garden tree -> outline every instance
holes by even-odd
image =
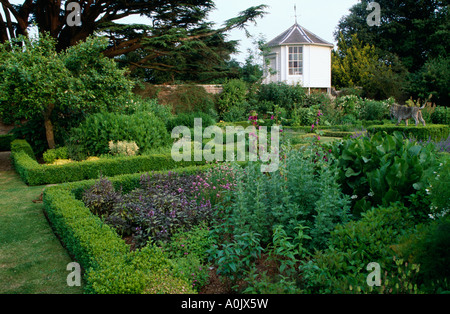
[[[336,40],[342,35],[345,41],[351,42],[354,34],[365,44],[370,44],[382,50],[398,56],[401,62],[410,72],[414,72],[422,67],[429,58],[435,58],[439,56],[446,56],[447,50],[450,45],[450,29],[449,8],[447,0],[377,0],[381,8],[381,23],[380,27],[368,25],[367,20],[370,11],[366,10],[369,0],[362,0],[350,9],[350,14],[342,18],[339,23],[335,35]]]
[[[81,26],[68,26],[67,19],[72,12],[64,9],[70,1],[26,0],[21,4],[15,6],[6,0],[0,0],[4,10],[5,19],[0,14],[0,41],[5,41],[20,34],[27,35],[27,27],[37,25],[39,32],[48,32],[57,41],[56,50],[61,51],[94,34],[105,34],[109,39],[109,44],[103,53],[110,58],[122,57],[118,60],[126,63],[134,74],[145,73],[148,80],[154,79],[163,72],[170,72],[169,77],[175,79],[176,74],[193,74],[193,68],[196,72],[211,73],[223,70],[223,63],[235,49],[236,42],[226,41],[225,32],[235,28],[245,29],[248,22],[253,22],[264,14],[265,5],[255,6],[243,11],[239,16],[229,19],[220,29],[213,29],[212,23],[206,21],[208,13],[214,9],[214,0],[137,0],[131,1],[119,0],[79,1],[80,7]],[[119,23],[120,19],[131,16],[143,16],[149,19],[149,25],[137,24],[126,25]]]
[[[444,66],[448,64],[448,55],[447,51],[450,44],[450,27],[449,6],[447,0],[377,0],[381,8],[381,26],[368,26],[367,18],[370,13],[366,8],[370,1],[362,0],[352,7],[349,15],[343,17],[339,23],[335,35],[336,39],[342,38],[349,45],[352,41],[352,36],[356,34],[363,44],[374,46],[380,56],[389,56],[391,66],[398,72],[405,72],[401,70],[402,66],[409,72],[399,77],[393,76],[388,73],[384,77],[378,76],[382,81],[376,82],[376,86],[382,87],[391,82],[404,78],[402,84],[407,93],[406,97],[421,98],[427,97],[430,93],[434,95],[433,100],[436,104],[447,106],[448,92],[445,88],[446,76],[442,76],[446,71],[434,66],[438,63]]]
[[[55,148],[55,140],[54,123],[57,118],[59,124],[63,119],[76,120],[82,115],[102,110],[115,111],[131,97],[132,82],[124,76],[124,71],[119,69],[114,61],[106,57],[101,52],[107,47],[107,40],[99,38],[88,38],[84,41],[62,52],[56,52],[56,40],[47,34],[41,34],[40,39],[32,39],[22,36],[0,45],[0,119],[10,122],[23,119],[42,119],[49,148]]]
[[[411,84],[409,88],[411,93],[417,98],[426,99],[431,93],[433,96],[433,100],[437,105],[446,106],[450,106],[450,57],[437,57],[427,61],[422,68],[411,76]]]
[[[338,40],[337,50],[333,50],[332,55],[332,85],[337,88],[350,87],[362,87],[366,96],[375,99],[385,99],[392,96],[398,99],[403,99],[403,86],[405,79],[406,71],[396,60],[395,56],[379,55],[379,51],[374,46],[367,44],[363,44],[358,38],[356,34],[352,35],[351,41],[347,43],[342,34]]]

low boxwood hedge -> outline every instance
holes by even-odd
[[[53,165],[39,164],[36,160],[31,146],[24,140],[14,140],[11,145],[11,154],[12,162],[16,170],[26,184],[33,185],[54,184],[58,183],[79,181],[96,178],[101,174],[107,176],[113,176],[123,174],[151,171],[165,170],[184,167],[192,165],[204,165],[204,161],[185,161],[175,162],[170,154],[162,154],[133,156],[110,158],[104,158],[97,160],[78,162],[74,162],[58,165]]]
[[[207,163],[205,160],[201,161],[195,161],[193,145],[191,148],[191,161],[176,161],[172,158],[171,153],[147,155],[131,156],[108,158],[101,158],[97,160],[88,160],[80,162],[71,162],[57,165],[39,164],[36,160],[31,146],[24,140],[14,140],[11,145],[11,154],[12,162],[16,170],[26,184],[33,185],[53,184],[86,180],[94,178],[98,178],[99,174],[106,176],[112,176],[150,171],[156,171],[173,169],[186,167],[194,165],[201,166]],[[226,147],[222,150],[224,154],[223,161],[226,157]],[[236,153],[236,146],[234,150]]]
[[[63,184],[46,188],[43,195],[44,211],[54,230],[69,253],[80,265],[84,271],[84,288],[87,293],[121,293],[194,293],[187,282],[171,274],[172,261],[164,255],[160,249],[152,245],[148,245],[142,249],[130,252],[129,248],[113,229],[102,222],[100,218],[91,213],[80,199],[82,192],[94,184],[95,179]],[[128,192],[139,185],[140,174],[122,175],[110,178],[111,182],[117,187],[122,186],[124,192]],[[176,172],[189,173],[194,173],[208,169],[211,165],[198,167],[193,166],[175,170]]]
[[[448,125],[433,124],[424,126],[420,125],[416,126],[412,125],[407,126],[405,125],[401,125],[397,126],[393,124],[386,125],[375,125],[367,127],[368,131],[374,134],[378,132],[383,131],[389,134],[392,134],[396,131],[403,133],[406,138],[413,138],[417,140],[427,141],[431,139],[432,140],[438,141],[442,139],[446,139],[449,135],[450,131],[450,126]]]

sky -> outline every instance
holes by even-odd
[[[250,34],[258,38],[261,33],[268,42],[295,24],[295,16],[294,5],[296,6],[297,18],[298,24],[325,40],[336,45],[333,35],[340,19],[344,16],[349,14],[349,9],[360,1],[356,0],[249,0],[215,0],[216,10],[210,13],[209,19],[217,24],[217,27],[222,26],[223,22],[228,19],[236,16],[242,11],[250,7],[265,4],[269,6],[266,11],[268,12],[264,17],[257,20],[256,26],[252,24],[248,27]],[[253,41],[251,38],[247,38],[244,30],[234,30],[229,33],[229,39],[240,41],[239,49],[241,53],[232,57],[243,63],[248,54],[246,49],[254,49]]]

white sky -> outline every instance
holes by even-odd
[[[333,34],[337,26],[339,21],[343,16],[348,15],[351,7],[359,2],[358,0],[250,0],[215,0],[216,8],[209,16],[210,20],[216,22],[219,28],[225,20],[236,16],[242,11],[250,7],[265,4],[269,6],[266,11],[268,12],[262,19],[258,19],[256,27],[252,24],[247,28],[252,36],[258,37],[262,33],[267,41],[271,40],[293,25],[295,21],[294,5],[296,5],[297,11],[297,22],[302,26],[328,42],[335,43]],[[247,55],[247,48],[254,48],[252,44],[252,39],[246,38],[244,30],[234,30],[229,33],[229,39],[236,40],[240,40],[240,44],[239,49],[241,53],[234,57],[240,62],[244,61]]]

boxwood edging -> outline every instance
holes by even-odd
[[[185,167],[193,165],[204,165],[206,161],[183,161],[175,162],[170,154],[161,154],[123,157],[90,161],[76,162],[59,165],[51,165],[39,164],[36,160],[30,145],[24,140],[14,140],[11,145],[11,156],[12,162],[16,170],[24,182],[29,185],[58,184],[56,183],[72,182],[96,178],[101,174],[107,176],[114,176],[122,174],[138,173],[148,171],[158,171]]]
[[[417,140],[428,141],[429,139],[437,141],[444,139],[447,139],[450,133],[450,125],[445,125],[433,124],[424,126],[420,125],[417,126],[411,125],[408,126],[402,125],[397,126],[392,124],[390,125],[374,125],[367,127],[368,131],[374,134],[378,132],[383,131],[389,134],[393,134],[396,130],[397,131],[403,134],[407,138],[413,138]]]
[[[111,227],[103,223],[100,218],[93,214],[89,210],[79,198],[84,190],[94,184],[96,179],[51,186],[46,188],[43,195],[44,211],[54,230],[71,256],[78,262],[85,271],[84,278],[84,287],[86,292],[95,294],[114,293],[120,294],[125,293],[194,293],[187,282],[170,274],[171,262],[156,246],[148,245],[140,250],[130,252],[126,244]],[[122,175],[109,178],[116,188],[122,185],[124,192],[127,192],[138,186],[140,177],[143,173]],[[214,165],[195,166],[172,170],[177,173],[195,173],[199,171],[205,171]],[[169,171],[161,171],[158,173],[166,173]]]

